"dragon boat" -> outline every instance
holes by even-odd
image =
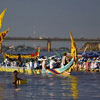
[[[34,59],[38,56],[40,55],[40,48],[39,46],[37,52],[31,54],[12,54],[6,53],[2,56],[5,58],[7,57],[11,59],[18,59],[19,55],[21,55],[19,56],[23,59]]]
[[[0,67],[0,71],[5,72],[14,72],[15,70],[21,73],[30,74],[50,74],[51,75],[56,74],[60,74],[64,72],[64,71],[68,71],[73,64],[74,60],[73,57],[70,62],[66,65],[60,68],[50,69],[43,69],[45,70],[41,69],[35,69],[31,70],[33,69],[28,69],[24,67],[9,67],[11,66],[7,67]]]
[[[59,68],[51,69],[28,69],[25,67],[19,67],[17,66],[13,67],[9,66],[5,67],[7,66],[2,66],[0,67],[0,71],[5,72],[14,72],[15,70],[21,73],[30,74],[48,74],[52,75],[55,74],[53,75],[57,74],[61,74],[65,72],[69,72],[70,73],[73,68],[75,64],[76,56],[76,49],[75,42],[73,38],[71,33],[70,32],[71,42],[71,55],[72,57],[68,64],[66,64],[66,65]],[[39,49],[38,52],[40,51]]]

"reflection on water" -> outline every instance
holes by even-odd
[[[63,87],[62,88],[63,90],[67,90],[68,91],[68,93],[62,93],[62,95],[63,97],[70,96],[70,97],[72,96],[73,97],[73,99],[78,99],[78,89],[77,89],[77,81],[78,81],[77,77],[73,76],[72,75],[68,76],[68,80],[70,81],[67,83],[64,80],[62,81],[63,82]],[[66,87],[69,84],[70,87]],[[70,91],[70,92],[69,92]],[[68,94],[69,93],[69,94]]]
[[[0,93],[3,95],[0,95],[1,100],[5,98],[5,92],[6,94],[6,98],[9,98],[9,100],[16,100],[20,99],[29,100],[33,99],[36,100],[46,100],[44,99],[51,100],[68,100],[77,99],[78,97],[77,83],[77,78],[74,76],[65,77],[59,76],[43,75],[25,75],[21,74],[20,77],[26,78],[28,82],[27,84],[23,85],[19,85],[15,88],[14,84],[12,84],[13,78],[13,74],[9,73],[3,73],[3,75],[0,75],[0,79],[2,80],[6,80],[7,81],[3,81],[5,86],[5,87],[4,89],[2,85],[0,85]]]
[[[27,84],[22,85],[18,85],[16,89],[14,86],[14,84],[12,84],[13,78],[13,74],[11,73],[6,73],[0,72],[0,100],[86,100],[99,100],[100,98],[100,79],[99,81],[100,74],[98,73],[90,73],[80,72],[75,73],[75,72],[72,73],[73,75],[67,77],[51,75],[29,75],[21,74],[18,76],[24,79],[27,79]]]
[[[4,92],[4,86],[1,82],[0,85],[0,100],[4,99],[3,98]]]
[[[78,99],[78,95],[77,82],[78,81],[77,77],[73,76],[72,79],[72,83],[71,81],[72,85],[72,89],[71,87],[72,90],[72,93],[73,99]]]

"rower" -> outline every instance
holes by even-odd
[[[18,67],[21,66],[21,55],[19,53],[17,61],[17,65]]]
[[[43,55],[42,57],[42,69],[45,70],[46,68],[47,60]]]
[[[4,60],[4,65],[7,67],[9,61],[7,56]]]
[[[55,60],[54,62],[54,58],[53,56],[50,60],[50,69],[53,69],[54,68]]]

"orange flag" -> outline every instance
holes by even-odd
[[[6,31],[0,32],[0,45],[2,43],[4,38],[10,29],[8,28]]]

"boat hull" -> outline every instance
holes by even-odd
[[[70,62],[66,65],[60,68],[50,69],[44,69],[46,70],[38,69],[33,69],[33,70],[22,67],[3,67],[5,66],[0,67],[0,71],[3,72],[14,72],[16,70],[21,73],[30,74],[48,74],[52,75],[55,74],[59,74],[64,73],[62,72],[69,70],[67,69],[71,69],[70,68],[73,64],[74,63],[74,59],[72,58]]]

